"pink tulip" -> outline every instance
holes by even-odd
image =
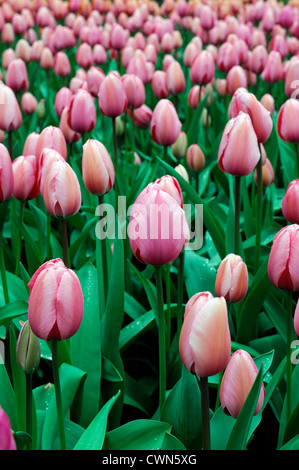
[[[126,44],[126,34],[125,30],[120,24],[114,23],[114,24],[111,29],[110,34],[110,43],[112,48],[118,50],[120,50],[124,48]]]
[[[285,5],[280,11],[278,19],[279,24],[283,27],[283,28],[288,29],[293,25],[295,18],[295,12],[293,7],[291,6],[293,5]]]
[[[200,377],[207,377],[215,375],[225,369],[230,359],[231,347],[231,340],[228,322],[228,317],[226,301],[223,297],[213,297],[210,292],[201,292],[192,296],[186,304],[183,324],[180,335],[179,342],[179,350],[181,359],[186,369]]]
[[[281,34],[277,34],[272,37],[272,38],[269,44],[269,51],[276,51],[280,53],[281,59],[283,59],[287,56],[288,52],[288,46],[285,37]]]
[[[128,111],[130,117],[134,119],[134,123],[140,128],[146,129],[144,128],[146,128],[150,125],[152,117],[153,111],[145,104],[140,107],[136,109],[134,109],[132,113],[130,109]]]
[[[299,82],[299,61],[297,56],[295,56],[289,61],[289,65],[287,69],[284,81],[285,81],[285,93],[288,98],[289,98],[297,91]]]
[[[34,113],[36,109],[38,104],[37,100],[34,95],[33,96],[30,92],[26,92],[22,95],[21,102],[21,107],[24,113],[27,114],[32,114]]]
[[[52,51],[48,47],[44,47],[40,55],[40,59],[39,61],[42,68],[46,70],[52,69],[54,65],[54,60]]]
[[[93,49],[93,58],[94,64],[99,65],[101,65],[105,63],[107,59],[107,53],[104,47],[100,44],[96,44]]]
[[[194,59],[198,53],[199,52],[198,49],[194,43],[190,42],[186,47],[184,51],[183,58],[184,65],[187,67],[191,67],[191,65]]]
[[[166,73],[166,84],[168,89],[171,94],[180,94],[184,92],[186,88],[186,82],[185,77],[183,71],[179,62],[175,61],[167,68]]]
[[[65,161],[57,160],[50,165],[48,175],[45,181],[43,191],[44,202],[47,210],[53,217],[66,218],[77,213],[81,206],[81,191],[79,182],[75,172],[69,164]]]
[[[7,200],[11,197],[13,191],[14,181],[12,166],[12,162],[9,154],[5,146],[0,142],[0,202],[3,202]]]
[[[170,92],[167,86],[167,79],[166,72],[162,70],[156,70],[153,75],[151,84],[154,95],[159,99],[169,98]]]
[[[268,53],[266,47],[263,45],[258,45],[252,50],[252,54],[250,60],[250,68],[254,73],[258,74],[262,73],[265,68],[266,65],[268,60]]]
[[[244,112],[250,116],[254,130],[256,134],[259,143],[264,143],[269,137],[272,131],[273,123],[270,112],[258,101],[254,94],[250,93],[246,89],[241,88],[235,92],[230,104],[229,111],[229,116],[232,118],[237,116],[240,112]]]
[[[40,158],[38,167],[38,171],[37,182],[40,193],[43,195],[44,185],[48,175],[50,166],[53,162],[58,161],[65,161],[63,157],[55,150],[47,148],[45,148],[42,152]]]
[[[238,55],[237,51],[233,44],[232,44],[228,42],[224,42],[219,48],[216,61],[218,69],[222,72],[226,72],[226,73],[234,66],[239,64]]]
[[[147,82],[147,76],[146,59],[145,55],[143,51],[139,50],[135,51],[133,56],[130,60],[127,66],[126,71],[127,74],[132,74],[136,75],[142,80],[144,84]]]
[[[299,236],[299,225],[295,224],[291,224],[281,229],[274,238],[270,253],[268,264],[268,275],[271,282],[278,288],[294,291],[299,291],[299,275],[297,267],[297,251]]]
[[[264,81],[268,83],[274,83],[279,81],[282,77],[282,61],[280,53],[276,51],[271,51],[268,57],[268,60],[266,65],[261,75],[261,76],[263,80]]]
[[[273,167],[269,159],[267,157],[266,160],[262,167],[262,183],[263,187],[267,187],[273,184],[274,183],[274,179],[275,177]],[[258,178],[257,175],[257,170],[255,170],[254,173],[255,182],[257,183]]]
[[[37,337],[48,341],[55,340],[63,340],[69,338],[75,334],[79,328],[83,317],[84,303],[82,289],[78,277],[71,269],[67,269],[61,259],[56,259],[44,263],[35,273],[28,284],[30,291],[28,303],[28,318],[30,326],[33,332]]]
[[[39,138],[39,134],[35,132],[31,132],[27,137],[25,141],[22,154],[23,156],[32,155],[36,155],[36,153],[37,143]]]
[[[186,161],[189,168],[196,173],[198,173],[204,168],[205,164],[205,158],[204,154],[202,150],[198,144],[191,144],[188,149],[187,152],[186,157]]]
[[[80,89],[73,96],[70,102],[68,110],[68,123],[71,129],[72,129],[76,132],[83,134],[89,132],[94,129],[96,122],[96,110],[94,100],[90,93],[85,90]]]
[[[271,116],[273,116],[273,114],[275,111],[275,102],[273,96],[268,93],[264,94],[266,95],[263,95],[260,101],[263,106],[270,112]]]
[[[60,51],[55,54],[54,59],[54,71],[56,75],[63,77],[70,75],[71,71],[71,67],[70,62],[67,55],[64,51]]]
[[[93,53],[92,49],[90,45],[86,43],[81,43],[78,48],[76,52],[76,61],[79,66],[86,69],[92,66],[93,62]]]
[[[109,192],[114,185],[115,179],[115,173],[113,164],[110,156],[104,145],[100,142],[90,138],[83,146],[82,165],[82,174],[84,183],[88,191],[93,194],[99,195],[103,195]]]
[[[137,75],[126,74],[122,76],[121,80],[124,86],[127,98],[128,106],[130,108],[138,108],[142,106],[145,101],[145,89],[144,85],[142,81]]]
[[[7,132],[17,130],[21,126],[22,120],[22,114],[15,95],[12,89],[9,87],[0,83],[0,129],[1,129]]]
[[[6,77],[6,85],[15,91],[24,91],[28,89],[29,85],[27,70],[25,62],[21,59],[17,58],[10,63],[7,70]]]
[[[64,108],[68,106],[69,106],[73,94],[70,89],[66,87],[62,87],[56,94],[55,98],[54,107],[56,114],[60,117]]]
[[[220,144],[218,154],[218,164],[221,170],[229,174],[241,176],[249,175],[255,169],[260,157],[260,153],[257,138],[252,125],[251,119],[247,114],[240,112],[237,117],[230,119],[230,120],[225,127]]]
[[[60,118],[59,127],[59,128],[62,132],[66,142],[71,143],[76,142],[82,138],[81,134],[80,133],[73,130],[69,125],[69,120],[68,122],[69,116],[69,107],[67,106],[63,108]]]
[[[147,192],[153,189],[161,189],[165,191],[176,200],[176,201],[183,209],[183,203],[184,205],[182,190],[176,178],[172,176],[168,175],[165,175],[160,178],[156,179],[153,183],[151,183],[145,188],[145,192]]]
[[[0,450],[6,451],[13,450],[17,450],[16,444],[12,433],[10,422],[9,418],[5,411],[0,407]]]
[[[39,188],[37,180],[38,170],[37,163],[35,155],[29,155],[27,156],[22,156],[18,157],[13,161],[12,166],[14,178],[14,183],[13,192],[12,196],[16,199],[24,201],[33,199],[37,197],[39,193]]]
[[[160,145],[165,146],[172,145],[177,139],[181,130],[182,125],[179,119],[175,108],[172,102],[166,99],[164,99],[159,101],[154,110],[151,122],[151,136],[154,141]]]
[[[67,155],[67,147],[66,142],[64,136],[62,132],[58,127],[53,126],[45,127],[39,136],[36,148],[36,155],[38,163],[42,152],[45,148],[49,148],[58,151],[63,157],[66,161]]]
[[[239,349],[233,353],[224,373],[221,383],[220,392],[220,399],[221,405],[225,413],[236,419],[240,412],[253,385],[258,373],[258,370],[253,360],[247,351]],[[255,416],[261,411],[265,396],[265,392],[264,385],[262,384],[254,414]]]
[[[10,63],[17,58],[15,52],[12,48],[8,48],[4,50],[2,54],[2,66],[4,70],[7,70]]]
[[[109,73],[105,78],[102,83],[99,92],[98,103],[99,101],[99,107],[102,114],[109,117],[114,118],[121,115],[126,111],[128,104],[127,96],[124,85],[119,77],[114,73]]]
[[[105,74],[100,68],[93,66],[91,67],[90,67],[87,73],[87,78],[88,90],[91,95],[95,97],[98,97],[100,87],[105,77]]]
[[[240,256],[233,254],[228,254],[222,261],[217,271],[215,286],[215,294],[220,297],[222,296],[229,302],[235,303],[243,300],[247,293],[248,287],[248,271],[246,265]]]
[[[176,259],[179,255],[189,235],[185,213],[181,207],[173,197],[163,189],[154,185],[154,189],[144,190],[138,197],[133,206],[130,219],[128,232],[130,244],[134,255],[140,262],[152,265],[163,265]]]
[[[204,85],[209,83],[213,80],[215,72],[215,65],[214,60],[212,56],[209,52],[205,51],[201,51],[194,59],[191,65],[190,73],[190,77],[193,83],[200,85]]]
[[[213,28],[215,23],[215,14],[211,7],[208,5],[202,5],[200,11],[200,19],[201,25],[204,30],[209,30]]]
[[[226,88],[227,94],[231,96],[240,88],[247,88],[248,84],[248,81],[246,72],[240,65],[236,65],[231,68],[227,74],[226,84]]]
[[[10,23],[5,23],[1,31],[1,39],[3,43],[7,44],[11,44],[14,42],[15,36],[12,24]]]
[[[296,180],[291,181],[288,186],[284,195],[282,202],[282,211],[284,216],[287,221],[293,224],[299,223],[299,204],[298,206],[299,198],[299,179],[294,179]]]
[[[279,111],[277,119],[277,131],[279,136],[283,141],[295,143],[299,142],[299,130],[297,124],[299,117],[299,104],[298,99],[290,98],[284,102]]]
[[[299,335],[299,300],[297,300],[297,302],[294,314],[294,328],[297,338]]]

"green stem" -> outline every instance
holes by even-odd
[[[4,255],[3,244],[3,240],[2,229],[0,229],[0,262],[2,283],[3,289],[5,305],[9,303],[9,293],[7,281]]]
[[[107,254],[106,239],[104,236],[101,240],[101,244],[102,264],[103,284],[104,288],[104,304],[106,305],[107,298],[108,294],[108,273]],[[104,203],[104,197],[105,196],[101,195],[98,197],[99,205],[101,205]]]
[[[66,444],[64,424],[64,419],[62,407],[62,403],[59,372],[58,359],[58,348],[57,341],[53,340],[52,343],[52,364],[53,376],[55,388],[56,403],[58,422],[59,431],[61,446],[61,450],[66,450]]]
[[[21,234],[20,234],[18,247],[16,259],[15,275],[18,276],[19,274],[20,262],[21,258],[22,246],[22,238]],[[19,221],[20,223],[21,225],[23,221],[23,213],[24,205],[24,201],[20,201]]]
[[[178,296],[177,307],[177,331],[178,335],[180,335],[181,327],[182,327],[183,315],[183,297],[184,275],[184,249],[180,252],[179,259],[179,264],[178,281],[177,298]]]
[[[166,323],[166,345],[167,351],[168,353],[170,349],[171,337],[171,294],[170,283],[171,279],[170,274],[170,263],[166,263],[168,264],[165,266],[166,282],[166,296],[167,308],[166,312],[167,316]]]
[[[296,143],[295,145],[296,155],[297,165],[298,179],[299,177],[299,143]]]
[[[291,352],[292,330],[293,326],[292,303],[292,291],[288,291],[287,294],[287,349],[286,353],[287,361],[287,386],[286,384],[287,390],[287,421],[291,414],[291,406],[292,398],[291,400],[292,377],[292,371]]]
[[[235,176],[235,254],[239,254],[239,249],[240,249],[239,245],[239,241],[240,233],[239,235],[240,225],[240,184],[241,180],[240,176]]]
[[[12,135],[12,131],[9,131],[8,134],[8,148],[11,159],[13,161],[14,157],[13,159],[13,146]]]
[[[50,213],[47,212],[47,260],[50,260],[51,258],[51,217]]]
[[[262,214],[262,188],[263,190],[262,181],[262,158],[261,155],[256,168],[257,172],[257,187],[256,210],[256,236],[255,259],[255,272],[257,272],[260,263],[261,241]]]
[[[132,116],[131,123],[132,127],[131,131],[132,129],[132,144],[133,158],[133,162],[134,160],[134,155],[136,146],[135,143],[135,131],[134,114],[134,108],[131,109]]]
[[[69,267],[68,245],[67,224],[66,219],[62,217],[61,222],[62,236],[63,254],[63,260],[66,267]]]
[[[26,431],[31,437],[32,435],[32,375],[30,374],[26,374]],[[32,446],[32,443],[30,442],[27,447],[28,450],[31,450]]]
[[[113,135],[114,153],[114,164],[115,172],[117,175],[118,171],[118,155],[117,142],[116,125],[116,118],[112,118]]]
[[[165,400],[166,390],[166,365],[165,342],[165,324],[164,307],[163,294],[162,277],[161,266],[156,266],[156,286],[157,290],[158,310],[158,323],[159,345],[159,383],[160,387],[159,392],[159,405],[160,417],[162,411]]]
[[[164,146],[164,160],[166,163],[170,163],[168,161],[168,147],[166,146]]]
[[[211,450],[210,430],[210,426],[209,403],[209,396],[208,377],[201,377],[199,378],[196,376],[200,389],[201,393],[201,397],[202,419],[202,426],[203,446],[203,450]]]

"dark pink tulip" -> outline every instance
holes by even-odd
[[[295,19],[295,12],[293,7],[291,6],[293,5],[285,5],[281,10],[279,14],[278,21],[281,26],[286,29],[290,29],[293,24]]]
[[[223,376],[220,389],[220,399],[221,405],[225,413],[236,419],[238,416],[244,404],[258,374],[258,369],[250,355],[247,351],[239,349],[232,354]],[[265,391],[264,384],[262,384],[254,414],[255,416],[261,411],[265,396]]]
[[[208,5],[202,5],[200,11],[200,19],[201,25],[204,30],[209,30],[213,28],[215,23],[215,14],[211,7]]]
[[[209,52],[205,51],[201,51],[194,59],[191,65],[190,73],[190,77],[193,83],[200,85],[204,85],[209,83],[213,80],[215,72],[215,65],[214,60],[212,56]]]
[[[14,183],[13,192],[12,196],[16,199],[24,201],[33,199],[37,197],[39,193],[39,188],[37,178],[38,174],[38,170],[37,163],[35,155],[30,155],[26,156],[22,156],[18,157],[13,161],[12,165],[14,177]]]
[[[294,224],[298,224],[299,222],[299,179],[294,179],[296,180],[291,181],[288,186],[283,198],[282,203],[282,212],[284,216],[287,221]]]
[[[5,146],[0,142],[0,202],[3,202],[7,200],[11,197],[13,191],[14,181],[11,158]]]
[[[121,80],[124,86],[127,98],[128,103],[128,107],[133,108],[139,108],[144,104],[145,100],[145,87],[142,81],[138,76],[130,74],[126,74],[122,76]]]
[[[96,110],[95,106],[94,99],[90,93],[80,88],[73,96],[70,102],[68,110],[68,123],[71,129],[81,134],[89,132],[94,129],[96,122]]]
[[[79,328],[83,317],[84,303],[82,289],[78,278],[74,271],[68,269],[60,259],[56,259],[47,262],[40,267],[35,273],[28,284],[30,291],[28,303],[28,318],[30,326],[34,334],[39,338],[49,341],[66,339],[74,335]]]
[[[8,86],[4,85],[0,82],[0,129],[1,129],[7,132],[17,130],[21,126],[22,120],[22,114],[18,102],[14,93],[12,89]]]
[[[268,275],[271,282],[278,288],[293,291],[299,291],[299,276],[297,258],[298,260],[297,254],[299,235],[299,225],[295,224],[291,224],[281,229],[276,235],[273,240],[268,263]]]
[[[242,176],[249,175],[255,168],[260,158],[260,154],[257,137],[253,128],[251,120],[248,114],[241,112],[237,117],[231,118],[225,127],[220,144],[218,154],[218,164],[221,170],[232,175]]]
[[[297,302],[294,314],[294,328],[297,338],[299,335],[299,301],[297,301]]]
[[[166,99],[164,99],[159,101],[155,108],[153,112],[151,123],[151,136],[154,141],[160,145],[165,146],[172,145],[177,139],[180,133],[182,125],[179,119],[175,108],[172,102]]]
[[[239,88],[234,94],[229,107],[229,116],[232,118],[237,116],[241,112],[245,112],[250,116],[254,130],[256,134],[259,143],[264,143],[269,137],[272,131],[273,123],[270,112],[258,101],[254,94],[249,92],[243,88]]]
[[[277,131],[279,136],[283,141],[295,143],[299,142],[299,131],[297,123],[299,118],[299,104],[298,100],[293,98],[289,98],[281,107],[278,114],[277,121]]]
[[[121,80],[116,74],[112,72],[107,75],[103,81],[101,85],[98,98],[99,106],[101,113],[106,116],[113,118],[119,116],[125,112],[127,108],[128,104],[127,96],[124,85]]]
[[[72,91],[68,88],[66,87],[62,87],[56,94],[55,98],[54,107],[56,114],[60,117],[64,108],[68,106],[69,106],[71,99],[73,95]]]
[[[187,303],[185,309],[183,325],[181,331],[179,341],[179,350],[181,359],[186,369],[200,377],[207,377],[215,375],[225,369],[229,361],[231,352],[231,340],[228,322],[227,304],[223,297],[215,297],[209,292],[202,292],[191,297]]]
[[[0,450],[6,451],[13,450],[17,450],[16,443],[15,441],[12,433],[10,421],[8,416],[4,410],[0,407]]]
[[[100,142],[90,138],[83,146],[82,163],[82,174],[84,183],[88,191],[93,194],[99,195],[103,195],[109,192],[114,185],[115,175],[114,167],[110,156],[104,145]]]
[[[25,62],[21,59],[18,58],[12,61],[11,61],[8,67],[5,80],[7,86],[9,86],[12,90],[17,91],[24,91],[28,89],[29,83],[27,69]]]
[[[58,151],[63,157],[66,161],[67,155],[67,147],[65,139],[62,132],[59,127],[53,126],[47,126],[40,134],[37,142],[36,151],[36,155],[38,163],[42,152],[45,148],[49,148]]]
[[[246,296],[248,288],[248,273],[247,266],[239,255],[229,254],[222,261],[217,271],[215,286],[215,292],[217,296],[225,298],[228,302],[240,302]]]
[[[163,265],[176,259],[179,255],[188,237],[188,228],[185,214],[183,210],[176,200],[163,189],[155,187],[151,190],[142,192],[138,197],[133,206],[130,219],[129,228],[129,240],[134,256],[141,262],[152,265]]]

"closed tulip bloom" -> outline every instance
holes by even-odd
[[[55,97],[54,108],[56,113],[60,118],[64,108],[69,106],[71,99],[73,95],[72,91],[68,88],[67,87],[63,87],[56,93]]]
[[[203,50],[195,57],[191,65],[190,73],[190,77],[193,83],[200,85],[205,85],[209,83],[213,80],[215,73],[215,65],[214,60],[211,54],[207,51]]]
[[[222,408],[225,413],[236,419],[238,416],[245,402],[257,376],[258,370],[253,360],[247,351],[239,349],[233,353],[222,378],[220,390],[220,400]],[[262,384],[254,414],[256,415],[261,411],[265,396],[264,384]]]
[[[18,102],[14,93],[12,89],[6,85],[0,84],[0,129],[1,129],[7,132],[17,130],[21,126],[22,122],[22,114]]]
[[[40,62],[41,67],[46,70],[52,69],[54,65],[54,59],[53,54],[50,48],[48,47],[44,47],[41,53],[39,62]]]
[[[216,62],[218,69],[222,72],[226,72],[226,73],[234,66],[239,64],[238,53],[234,45],[228,42],[224,42],[219,48],[217,56]]]
[[[8,416],[2,408],[0,406],[0,450],[6,451],[11,450],[17,450],[16,444],[12,433],[9,417]]]
[[[299,179],[294,179],[296,180],[291,181],[288,186],[283,198],[282,203],[282,212],[286,220],[291,223],[295,224],[299,224],[299,208],[298,204],[299,200]]]
[[[297,123],[299,118],[299,104],[298,100],[293,98],[289,98],[281,107],[278,114],[277,121],[277,131],[280,138],[284,141],[288,142],[295,143],[299,142],[299,131]]]
[[[141,79],[137,76],[132,74],[125,74],[121,79],[124,86],[127,98],[128,103],[128,107],[133,108],[138,108],[145,103],[145,88],[144,84]]]
[[[13,198],[24,201],[29,200],[36,198],[39,193],[38,180],[37,182],[38,170],[37,163],[35,155],[30,155],[26,156],[22,156],[18,157],[13,161],[12,165],[14,178]]]
[[[203,98],[205,94],[205,92],[204,88],[199,85],[195,85],[191,87],[188,96],[188,104],[192,109],[196,109],[198,107],[199,101],[201,101]]]
[[[62,132],[66,142],[68,143],[72,143],[76,142],[82,138],[82,135],[74,130],[69,126],[69,106],[68,106],[63,109],[60,117],[59,128]]]
[[[81,43],[77,49],[76,54],[76,61],[79,66],[79,67],[86,68],[86,69],[92,66],[93,62],[93,53],[92,49],[90,45],[86,43]]]
[[[59,127],[53,126],[48,126],[43,129],[39,136],[36,148],[36,155],[38,163],[39,163],[40,156],[44,148],[48,148],[53,149],[59,152],[64,158],[66,161],[67,155],[67,148],[65,139],[63,134]]]
[[[174,169],[181,177],[185,179],[185,181],[189,183],[189,176],[187,171],[184,165],[180,164],[178,164],[178,165],[174,167]]]
[[[282,78],[283,69],[282,68],[282,61],[280,53],[277,51],[271,51],[268,57],[268,60],[266,65],[261,75],[262,78],[264,82],[270,83],[274,83],[278,81]]]
[[[94,64],[99,65],[101,65],[105,63],[107,59],[107,53],[105,49],[102,44],[96,44],[93,49],[93,58]]]
[[[185,212],[173,197],[165,190],[154,185],[154,189],[148,191],[144,191],[139,195],[132,208],[128,231],[130,244],[134,255],[140,262],[156,266],[164,265],[176,259],[179,255],[189,235],[188,226],[186,219]]]
[[[167,79],[166,72],[162,70],[156,70],[153,75],[151,84],[154,95],[159,99],[169,98],[170,92],[167,86]]]
[[[10,63],[17,58],[16,55],[15,51],[11,48],[8,48],[4,50],[2,54],[2,66],[4,70],[7,70]]]
[[[186,369],[199,377],[207,377],[215,375],[225,369],[229,361],[231,352],[231,340],[228,322],[227,304],[224,298],[213,297],[211,293],[207,292],[202,292],[194,296],[187,302],[185,310],[184,318],[179,340],[179,351],[181,359]]]
[[[248,287],[248,271],[246,265],[240,256],[232,253],[226,256],[222,261],[217,271],[215,286],[215,292],[217,296],[225,298],[228,302],[238,302],[244,299],[247,293]]]
[[[250,116],[254,130],[256,134],[259,143],[264,143],[270,136],[273,127],[273,123],[270,112],[259,102],[253,93],[250,93],[242,88],[237,90],[233,96],[229,108],[229,116],[232,118],[237,116],[240,112],[244,112]]]
[[[237,65],[231,68],[227,74],[226,85],[226,90],[228,95],[232,96],[236,91],[238,89],[241,87],[243,88],[247,88],[248,84],[247,73],[241,66]]]
[[[10,23],[5,23],[1,31],[1,39],[3,43],[7,44],[11,44],[14,42],[15,36],[12,24]]]
[[[182,190],[176,178],[172,176],[169,175],[165,175],[155,180],[154,183],[150,183],[145,189],[144,191],[147,192],[153,189],[161,189],[165,191],[176,200],[179,205],[183,208],[183,195]]]
[[[267,93],[263,95],[260,101],[263,106],[270,112],[270,113],[272,117],[275,111],[275,101],[272,95],[268,93]]]
[[[75,172],[69,164],[65,161],[56,161],[50,166],[48,174],[44,184],[43,193],[44,200],[47,211],[54,217],[61,218],[66,218],[77,213],[81,206],[81,191],[79,182]]]
[[[27,321],[23,323],[18,337],[16,349],[16,358],[18,365],[25,373],[29,375],[33,373],[39,365],[41,353],[39,340],[33,333],[30,326],[28,319]]]
[[[70,75],[71,71],[71,67],[70,62],[67,55],[64,51],[59,51],[55,54],[54,59],[54,71],[56,75],[64,77]]]
[[[65,159],[55,150],[47,148],[45,148],[41,154],[39,161],[38,170],[38,175],[37,180],[40,193],[43,195],[43,193],[44,185],[48,175],[50,166],[53,162],[60,160],[61,161],[65,161]]]
[[[263,187],[267,187],[273,184],[274,183],[274,179],[275,177],[273,167],[269,159],[267,157],[262,167],[262,183]],[[255,182],[257,183],[258,178],[257,175],[257,170],[255,170],[254,173]]]
[[[200,21],[201,25],[204,30],[209,30],[213,28],[215,23],[215,14],[211,7],[208,5],[202,5],[201,9],[200,10]]]
[[[76,333],[80,326],[83,317],[84,303],[82,289],[78,278],[75,272],[65,266],[62,260],[58,259],[54,259],[45,263],[35,272],[28,285],[29,289],[28,312],[28,321],[33,332],[37,337],[48,341],[68,339]]]
[[[27,137],[25,141],[22,154],[23,156],[32,155],[36,155],[37,141],[38,143],[39,134],[35,132],[31,132]]]
[[[252,50],[252,54],[250,60],[250,67],[251,71],[257,74],[261,74],[264,69],[267,63],[268,57],[268,53],[266,47],[263,45],[258,45]]]
[[[176,141],[179,136],[181,129],[182,125],[179,119],[175,108],[172,102],[166,99],[164,99],[159,101],[154,110],[151,122],[151,136],[154,141],[160,145],[165,146],[171,145]]]
[[[85,90],[80,89],[73,96],[70,102],[68,109],[68,123],[71,128],[75,131],[82,134],[89,132],[94,129],[96,122],[96,110],[94,100],[90,93]]]
[[[204,168],[205,164],[205,158],[204,154],[202,150],[198,144],[191,144],[187,150],[186,160],[189,168],[196,173],[198,173]]]
[[[9,86],[12,90],[17,91],[24,91],[28,89],[29,83],[27,69],[25,62],[21,59],[17,58],[10,62],[7,71],[5,80],[7,86]]]
[[[99,195],[103,195],[109,192],[114,185],[115,179],[115,173],[113,164],[110,156],[105,146],[100,142],[90,138],[83,146],[82,165],[82,174],[84,183],[88,191],[93,194]]]
[[[278,288],[293,291],[299,291],[299,283],[298,262],[297,264],[298,255],[299,225],[295,224],[291,224],[281,229],[276,235],[273,240],[268,263],[268,275],[271,282]]]
[[[183,71],[179,62],[175,61],[167,68],[166,73],[166,82],[168,89],[169,90],[171,94],[180,94],[184,92],[186,88],[186,82],[185,77]]]
[[[38,104],[37,100],[34,95],[33,96],[30,92],[26,92],[22,95],[21,102],[21,107],[25,114],[32,114],[34,113],[36,109]]]
[[[171,151],[174,157],[178,159],[183,159],[186,155],[187,148],[188,144],[187,136],[185,132],[181,131],[178,138],[175,143],[173,143],[171,147]]]
[[[221,140],[218,153],[218,164],[221,170],[227,173],[237,176],[242,176],[249,175],[254,169],[259,161],[260,155],[259,147],[256,135],[254,131],[250,117],[246,114],[241,112],[237,117],[233,118],[226,124]]]
[[[187,67],[191,67],[193,61],[195,57],[198,53],[199,52],[198,49],[194,43],[190,42],[186,47],[184,51],[183,58],[184,65]]]
[[[5,146],[0,142],[0,203],[6,201],[11,197],[13,190],[14,182],[11,158]]]
[[[294,56],[294,58],[290,60],[288,68],[286,73],[285,80],[285,93],[288,98],[292,97],[291,96],[297,89],[299,81],[299,61],[297,56]]]
[[[87,73],[87,78],[88,90],[92,96],[97,97],[98,97],[100,87],[105,77],[105,75],[103,71],[99,68],[94,66],[91,66]]]
[[[112,48],[118,50],[120,50],[124,48],[126,44],[127,39],[126,36],[126,32],[124,28],[119,24],[115,23],[112,27],[110,33],[110,43]]]
[[[123,114],[126,110],[128,105],[128,101],[124,85],[121,80],[116,74],[112,72],[107,75],[103,81],[100,88],[99,93],[98,101],[100,110],[102,114],[109,117],[114,118]]]
[[[153,111],[145,104],[140,107],[136,109],[133,110],[133,114],[130,109],[129,112],[129,116],[134,119],[134,123],[140,128],[144,129],[148,127],[150,124],[152,117]]]

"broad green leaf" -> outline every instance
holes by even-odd
[[[186,286],[189,298],[193,295],[199,292],[204,291],[209,291],[214,295],[215,284],[216,274],[216,270],[211,264],[210,260],[199,255],[195,252],[188,250],[185,253],[184,269],[185,279]]]
[[[0,325],[2,325],[16,318],[18,318],[22,319],[22,317],[28,313],[28,302],[21,300],[17,301],[13,301],[6,305],[0,308]]]
[[[17,417],[17,411],[16,407],[15,394],[9,377],[4,363],[1,363],[2,357],[0,354],[0,405],[4,410],[9,417],[12,430],[18,430]]]

